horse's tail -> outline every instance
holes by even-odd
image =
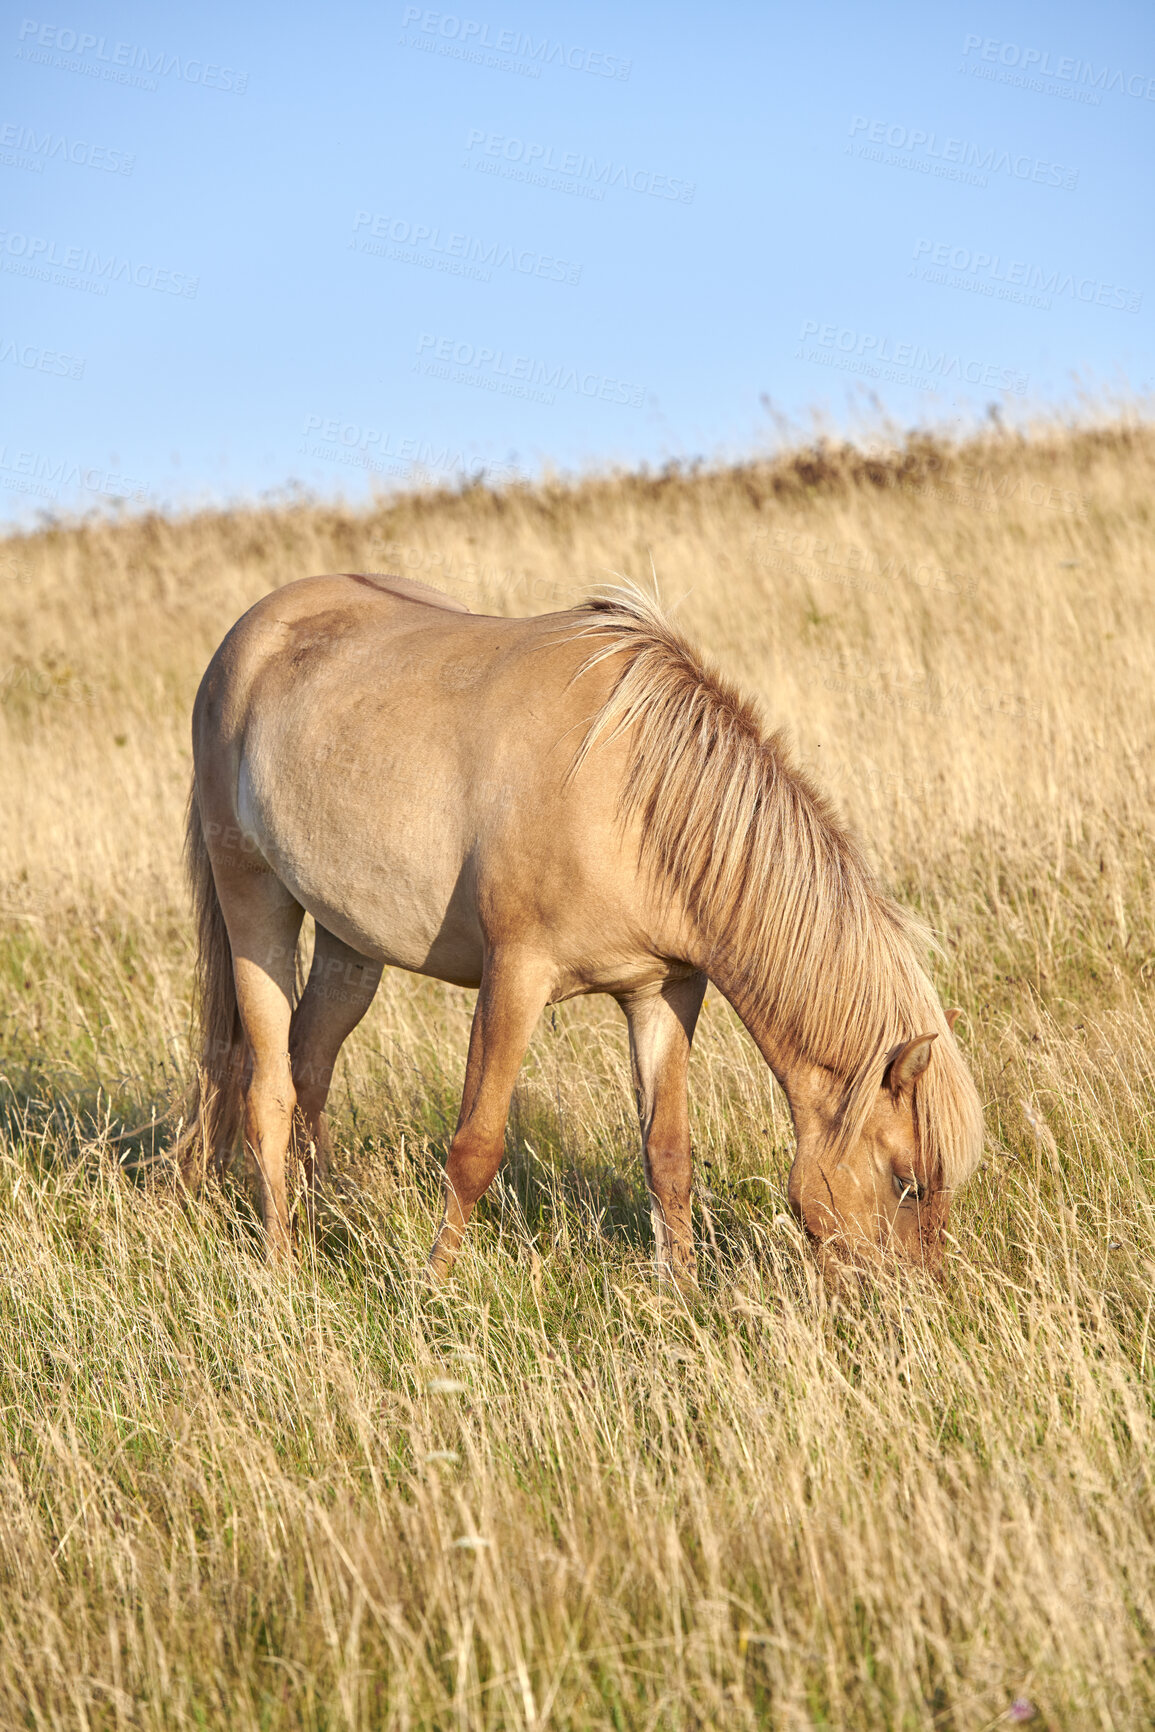
[[[200,1051],[188,1095],[184,1122],[174,1152],[181,1178],[192,1189],[200,1183],[210,1162],[220,1171],[228,1161],[242,1117],[247,1051],[236,995],[230,941],[215,884],[202,822],[194,777],[188,805],[184,858],[193,899],[197,938],[196,999]]]

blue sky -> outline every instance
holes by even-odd
[[[971,425],[997,404],[1007,420],[1093,398],[1149,395],[1155,383],[1152,146],[1155,129],[1155,11],[1139,4],[1071,5],[562,5],[473,0],[457,13],[400,3],[189,7],[43,0],[0,25],[1,373],[0,502],[10,522],[126,499],[161,509],[250,500],[293,488],[357,500],[409,482],[738,455],[771,448],[784,425],[865,431],[882,421]]]

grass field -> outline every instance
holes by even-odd
[[[0,1643],[0,1726],[50,1728],[824,1728],[1145,1727],[1155,1719],[1155,1640],[1152,839],[1155,834],[1155,427],[1120,421],[949,445],[927,436],[876,452],[811,448],[739,469],[409,496],[361,514],[316,504],[53,527],[0,543]],[[987,1158],[956,1209],[944,1283],[883,1281],[858,1297],[826,1295],[785,1206],[790,1140],[785,1106],[725,1001],[709,993],[691,1071],[702,1294],[692,1305],[655,1287],[620,1012],[607,1000],[567,1006],[543,1020],[522,1076],[501,1177],[481,1207],[450,1290],[435,1296],[420,1279],[462,1073],[472,994],[394,975],[345,1051],[333,1097],[340,1173],[319,1238],[288,1277],[267,1269],[242,1179],[182,1212],[164,1175],[174,1120],[114,1141],[170,1109],[189,1071],[191,935],[179,864],[191,700],[205,661],[235,616],[274,585],[326,569],[398,570],[441,586],[481,610],[529,614],[572,602],[616,572],[647,581],[652,564],[682,626],[760,700],[853,822],[889,882],[942,936],[936,970],[987,1107]]]

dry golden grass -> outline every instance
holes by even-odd
[[[1140,1727],[1155,1718],[1152,1135],[1155,1037],[1150,1008],[1155,656],[1155,429],[1121,423],[947,446],[928,437],[876,456],[828,448],[728,471],[409,497],[361,514],[316,505],[47,529],[0,546],[0,1209],[0,1629],[0,1725],[57,1728],[994,1727],[1021,1697],[1052,1727]],[[939,985],[955,1003],[987,1108],[988,1157],[957,1210],[945,1285],[883,1283],[853,1301],[826,1297],[784,1208],[790,1137],[783,1104],[725,1003],[709,995],[691,1075],[704,1293],[692,1308],[655,1290],[619,1013],[596,1000],[543,1021],[515,1105],[505,1165],[446,1297],[419,1281],[464,1059],[471,995],[397,975],[347,1048],[334,1098],[342,1174],[320,1237],[287,1280],[264,1267],[247,1195],[236,1186],[182,1214],[148,1156],[167,1147],[172,1125],[112,1140],[170,1106],[188,1066],[190,933],[178,863],[191,698],[204,661],[236,614],[272,586],[324,569],[400,569],[492,611],[535,612],[572,601],[615,572],[645,580],[651,561],[681,623],[762,701],[863,834],[884,874],[942,933]]]

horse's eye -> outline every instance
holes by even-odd
[[[903,1176],[896,1171],[892,1171],[892,1182],[895,1193],[900,1203],[908,1201],[924,1201],[928,1193],[927,1187],[923,1185],[912,1175]]]

